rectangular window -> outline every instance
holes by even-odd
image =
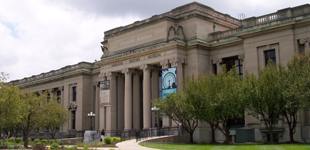
[[[60,103],[61,99],[61,91],[57,91],[57,102]]]
[[[236,72],[237,74],[242,75],[243,75],[243,63],[241,59],[237,59],[239,58],[237,56],[233,56],[235,57],[223,58],[223,64],[227,65],[226,66],[227,71],[230,71],[234,66],[236,70]]]
[[[76,118],[76,111],[72,111],[72,129],[75,129],[75,124],[76,120],[75,122]]]
[[[72,101],[76,101],[76,87],[72,87]]]
[[[267,50],[269,51],[264,51],[265,59],[265,65],[268,65],[270,60],[272,62],[273,62],[274,65],[276,65],[276,57],[275,50]]]

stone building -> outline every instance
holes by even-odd
[[[64,131],[72,129],[85,130],[90,128],[90,118],[86,115],[91,111],[96,114],[95,120],[92,125],[97,130],[105,128],[108,134],[113,134],[116,130],[148,129],[156,126],[165,127],[178,126],[167,117],[160,120],[155,116],[155,112],[151,110],[152,106],[151,99],[159,98],[172,91],[180,91],[183,78],[186,74],[215,73],[221,69],[220,65],[225,64],[228,69],[235,65],[240,76],[246,71],[258,73],[259,68],[263,68],[266,64],[268,59],[272,59],[276,63],[285,63],[292,58],[293,53],[301,54],[309,50],[310,42],[310,4],[290,8],[286,8],[267,15],[240,20],[224,14],[197,2],[193,2],[176,8],[170,11],[141,21],[137,21],[126,26],[116,28],[105,32],[101,47],[103,54],[100,61],[92,63],[83,62],[56,70],[15,81],[11,81],[11,84],[23,84],[30,91],[37,91],[48,90],[61,97],[61,104],[67,106],[72,114],[72,119],[69,124],[60,129]],[[255,134],[255,141],[266,141],[267,137],[261,123],[255,118],[245,113],[245,118],[235,124],[244,129],[252,129]],[[295,135],[295,139],[299,141],[307,141],[309,137],[308,131],[309,117],[309,112],[300,110],[298,114],[298,123]],[[211,140],[209,126],[204,123],[200,123],[194,135],[194,141],[199,142],[207,142]],[[280,120],[277,125],[278,129],[276,133],[280,141],[288,141],[289,137],[287,125],[284,121]],[[215,139],[222,142],[225,137],[218,131]],[[232,131],[230,136],[235,137],[236,132]]]

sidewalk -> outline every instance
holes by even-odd
[[[138,145],[138,143],[136,143],[136,139],[132,139],[134,140],[130,140],[122,142],[116,144],[116,147],[117,145],[119,149],[124,150],[158,150],[156,149],[148,148]]]

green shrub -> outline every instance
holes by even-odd
[[[32,139],[30,138],[28,138],[28,143],[32,141]]]
[[[16,143],[21,144],[23,142],[22,138],[18,137],[20,138],[16,138]]]
[[[60,139],[55,142],[60,145],[61,145],[61,140]]]
[[[110,136],[106,136],[104,139],[105,144],[111,144],[112,142],[112,140]]]
[[[13,137],[12,137],[7,140],[10,142],[15,142],[15,138]]]
[[[49,142],[50,146],[51,145],[55,143],[54,139],[51,139]]]
[[[75,145],[74,147],[69,147],[65,149],[67,150],[76,150],[77,148]]]
[[[7,149],[16,149],[20,148],[20,145],[18,144],[13,145],[15,144],[11,145],[9,145],[8,144]]]
[[[47,140],[46,139],[42,139],[41,142],[41,144],[46,145],[47,144]]]
[[[65,143],[68,145],[71,143],[70,139],[69,141],[68,139]]]
[[[89,150],[87,145],[84,145],[83,150]]]
[[[35,146],[36,145],[40,143],[40,140],[39,139],[35,139],[34,142]]]
[[[100,142],[96,145],[101,146],[103,145],[103,142]]]
[[[5,138],[4,140],[0,139],[0,149],[7,149],[8,147],[8,142],[6,142]]]
[[[52,144],[51,145],[51,149],[55,149],[59,147],[59,144],[55,143],[54,143]]]
[[[84,143],[82,142],[78,143],[77,144],[78,147],[83,147],[84,145]]]
[[[112,143],[116,143],[120,142],[120,138],[116,137],[112,137]]]

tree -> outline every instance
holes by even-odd
[[[153,100],[153,104],[161,111],[162,111],[164,116],[166,116],[170,118],[176,123],[182,122],[182,125],[184,128],[190,135],[190,143],[194,143],[193,140],[193,134],[198,124],[198,119],[190,112],[193,112],[195,108],[190,105],[189,102],[193,99],[186,94],[188,93],[183,92],[179,92],[177,93],[173,93],[167,96],[166,97],[165,99],[161,100],[162,99],[157,99]]]
[[[216,143],[215,138],[215,132],[217,125],[218,127],[218,122],[214,116],[214,112],[210,109],[211,105],[212,94],[212,88],[207,88],[211,86],[207,83],[207,76],[205,76],[201,74],[200,73],[196,79],[193,74],[192,77],[188,76],[185,77],[185,86],[183,87],[183,91],[187,93],[189,97],[192,97],[192,102],[191,100],[189,104],[190,104],[195,108],[192,113],[201,121],[210,124],[211,130],[211,143]]]
[[[207,112],[212,116],[211,119],[219,124],[215,124],[217,129],[219,129],[225,136],[225,143],[229,143],[229,139],[230,129],[232,125],[230,121],[234,122],[238,118],[244,118],[244,91],[242,77],[236,73],[235,68],[227,72],[223,66],[223,71],[218,73],[217,75],[211,74],[206,77],[206,81],[203,83],[204,85],[203,91],[205,99],[205,111],[203,112]]]
[[[247,108],[250,114],[252,115],[262,122],[266,127],[270,136],[270,142],[273,142],[273,131],[282,112],[281,105],[282,101],[284,98],[282,94],[283,86],[282,82],[285,77],[280,74],[284,73],[285,68],[281,65],[278,65],[278,69],[273,63],[269,63],[264,69],[260,69],[258,77],[253,74],[246,74],[245,78],[246,84],[246,89],[245,93],[247,96],[248,107]]]
[[[19,106],[20,96],[19,98],[20,91],[18,87],[16,86],[8,86],[5,82],[8,77],[7,78],[8,74],[1,73],[0,80],[0,121],[1,119],[0,126],[0,133],[8,135],[10,137],[14,132],[18,131],[18,128],[16,128],[16,125],[19,120],[19,110],[20,104]]]
[[[298,56],[295,54],[294,56],[293,54],[293,59],[287,63],[287,69],[280,75],[284,76],[282,79],[281,83],[283,88],[282,93],[284,99],[282,100],[280,104],[280,108],[282,108],[282,112],[281,115],[286,119],[289,128],[290,142],[295,142],[293,136],[296,130],[295,130],[297,122],[297,112],[305,106],[304,102],[306,102],[309,100],[310,86],[310,80],[309,76],[310,68],[309,62],[310,64],[309,54],[306,54]]]
[[[50,130],[51,132],[52,139],[54,139],[56,132],[59,128],[61,126],[65,124],[66,124],[69,119],[68,111],[65,107],[61,105],[57,102],[57,98],[55,96],[51,96],[50,101],[49,99],[45,105],[43,105],[43,111],[45,112],[44,117],[44,119],[42,119],[42,127]]]

